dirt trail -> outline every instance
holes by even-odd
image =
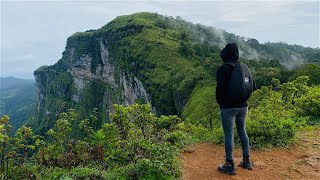
[[[185,152],[180,155],[183,163],[183,173],[182,178],[185,180],[204,180],[211,179],[209,180],[224,179],[252,179],[256,180],[263,179],[261,180],[295,179],[306,179],[310,180],[313,179],[320,180],[320,127],[314,130],[301,132],[298,137],[298,140],[296,144],[289,148],[273,148],[266,150],[251,150],[251,154],[252,160],[255,165],[253,171],[243,169],[237,166],[236,169],[236,175],[232,176],[218,172],[217,166],[224,161],[224,148],[222,145],[208,144],[195,144],[190,146]],[[236,148],[234,153],[235,157],[235,164],[238,165],[241,159],[241,149]]]

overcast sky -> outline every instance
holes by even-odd
[[[319,32],[319,0],[313,1],[296,1],[292,0],[284,1],[182,1],[94,1],[75,1],[25,2],[21,1],[11,2],[1,0],[1,55],[0,76],[13,76],[28,79],[33,78],[33,71],[42,65],[51,65],[57,62],[61,57],[65,47],[66,39],[74,33],[91,29],[96,29],[101,27],[119,15],[125,15],[144,11],[153,12],[174,17],[179,16],[189,21],[219,28],[235,34],[256,39],[261,43],[269,41],[274,42],[282,41],[291,44],[297,44],[305,46],[316,47],[320,47]]]

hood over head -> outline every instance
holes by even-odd
[[[234,62],[239,60],[239,52],[237,44],[233,43],[228,43],[222,51],[221,51],[220,55],[224,63],[225,62]]]

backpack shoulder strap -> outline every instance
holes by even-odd
[[[224,64],[229,65],[235,67],[237,65],[235,63],[231,62],[224,62]]]

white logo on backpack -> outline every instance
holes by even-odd
[[[249,83],[250,82],[249,77],[245,77],[245,83]]]

